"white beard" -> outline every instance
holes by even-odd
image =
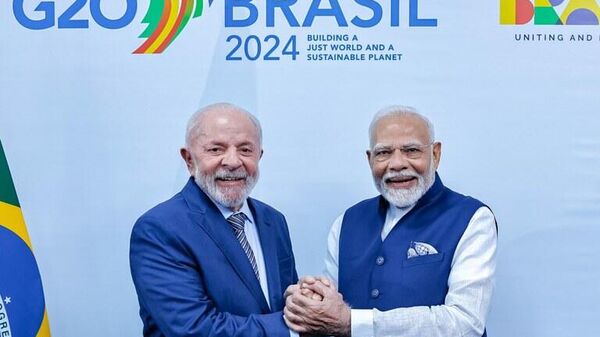
[[[245,169],[239,168],[233,171],[226,170],[222,168],[218,169],[213,175],[205,175],[201,173],[195,162],[194,179],[197,185],[212,199],[218,203],[228,208],[235,208],[241,206],[248,197],[255,185],[258,179],[258,170],[254,176],[248,175]],[[223,188],[218,186],[216,182],[217,178],[241,178],[245,179],[245,184],[242,188],[236,187],[227,187]]]
[[[424,175],[420,175],[413,171],[391,172],[386,172],[381,179],[379,179],[373,175],[374,182],[377,189],[386,200],[391,204],[399,208],[404,208],[412,205],[416,203],[429,189],[432,186],[435,179],[435,169],[433,159],[433,157],[429,166],[429,170]],[[417,184],[409,189],[398,189],[388,187],[385,182],[388,178],[399,177],[404,178],[413,177],[417,178]]]

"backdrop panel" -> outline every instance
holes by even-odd
[[[253,195],[280,209],[288,218],[300,274],[321,273],[328,226],[347,207],[376,193],[365,156],[368,123],[376,110],[390,104],[414,105],[431,118],[444,148],[439,173],[450,188],[479,198],[491,206],[499,221],[499,259],[497,285],[488,326],[490,336],[556,337],[599,334],[600,250],[595,243],[600,234],[600,122],[599,77],[600,33],[596,1],[552,1],[540,12],[518,9],[512,1],[387,0],[383,1],[299,1],[288,8],[267,7],[279,1],[190,1],[190,16],[176,24],[176,14],[163,13],[166,0],[72,1],[1,1],[0,7],[0,134],[42,276],[51,328],[55,336],[141,336],[141,323],[128,265],[129,236],[134,220],[146,210],[181,189],[188,176],[178,152],[183,143],[186,119],[200,106],[217,101],[231,101],[255,113],[263,124],[265,154],[261,162],[261,178]],[[161,31],[158,19],[165,17],[165,29]],[[169,1],[178,9],[185,1]]]

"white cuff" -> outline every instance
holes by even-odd
[[[351,309],[351,337],[374,337],[373,316],[373,309]]]
[[[290,337],[299,337],[299,334],[296,332],[290,329],[289,331],[290,333]]]

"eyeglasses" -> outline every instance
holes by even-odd
[[[424,153],[424,149],[434,144],[436,142],[432,142],[424,145],[412,144],[399,147],[395,147],[384,145],[380,146],[376,146],[370,151],[375,161],[380,162],[386,161],[390,159],[397,148],[405,158],[412,159],[418,159],[422,157]]]

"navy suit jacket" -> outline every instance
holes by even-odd
[[[248,203],[253,214],[265,261],[271,308],[269,307],[250,263],[229,224],[212,201],[190,179],[181,192],[150,210],[140,217],[133,228],[130,246],[130,266],[140,305],[140,316],[144,322],[144,337],[225,336],[276,336],[289,337],[289,331],[284,322],[282,312],[284,305],[283,293],[288,285],[297,282],[297,276],[288,229],[284,216],[273,208],[259,201],[249,198]]]

